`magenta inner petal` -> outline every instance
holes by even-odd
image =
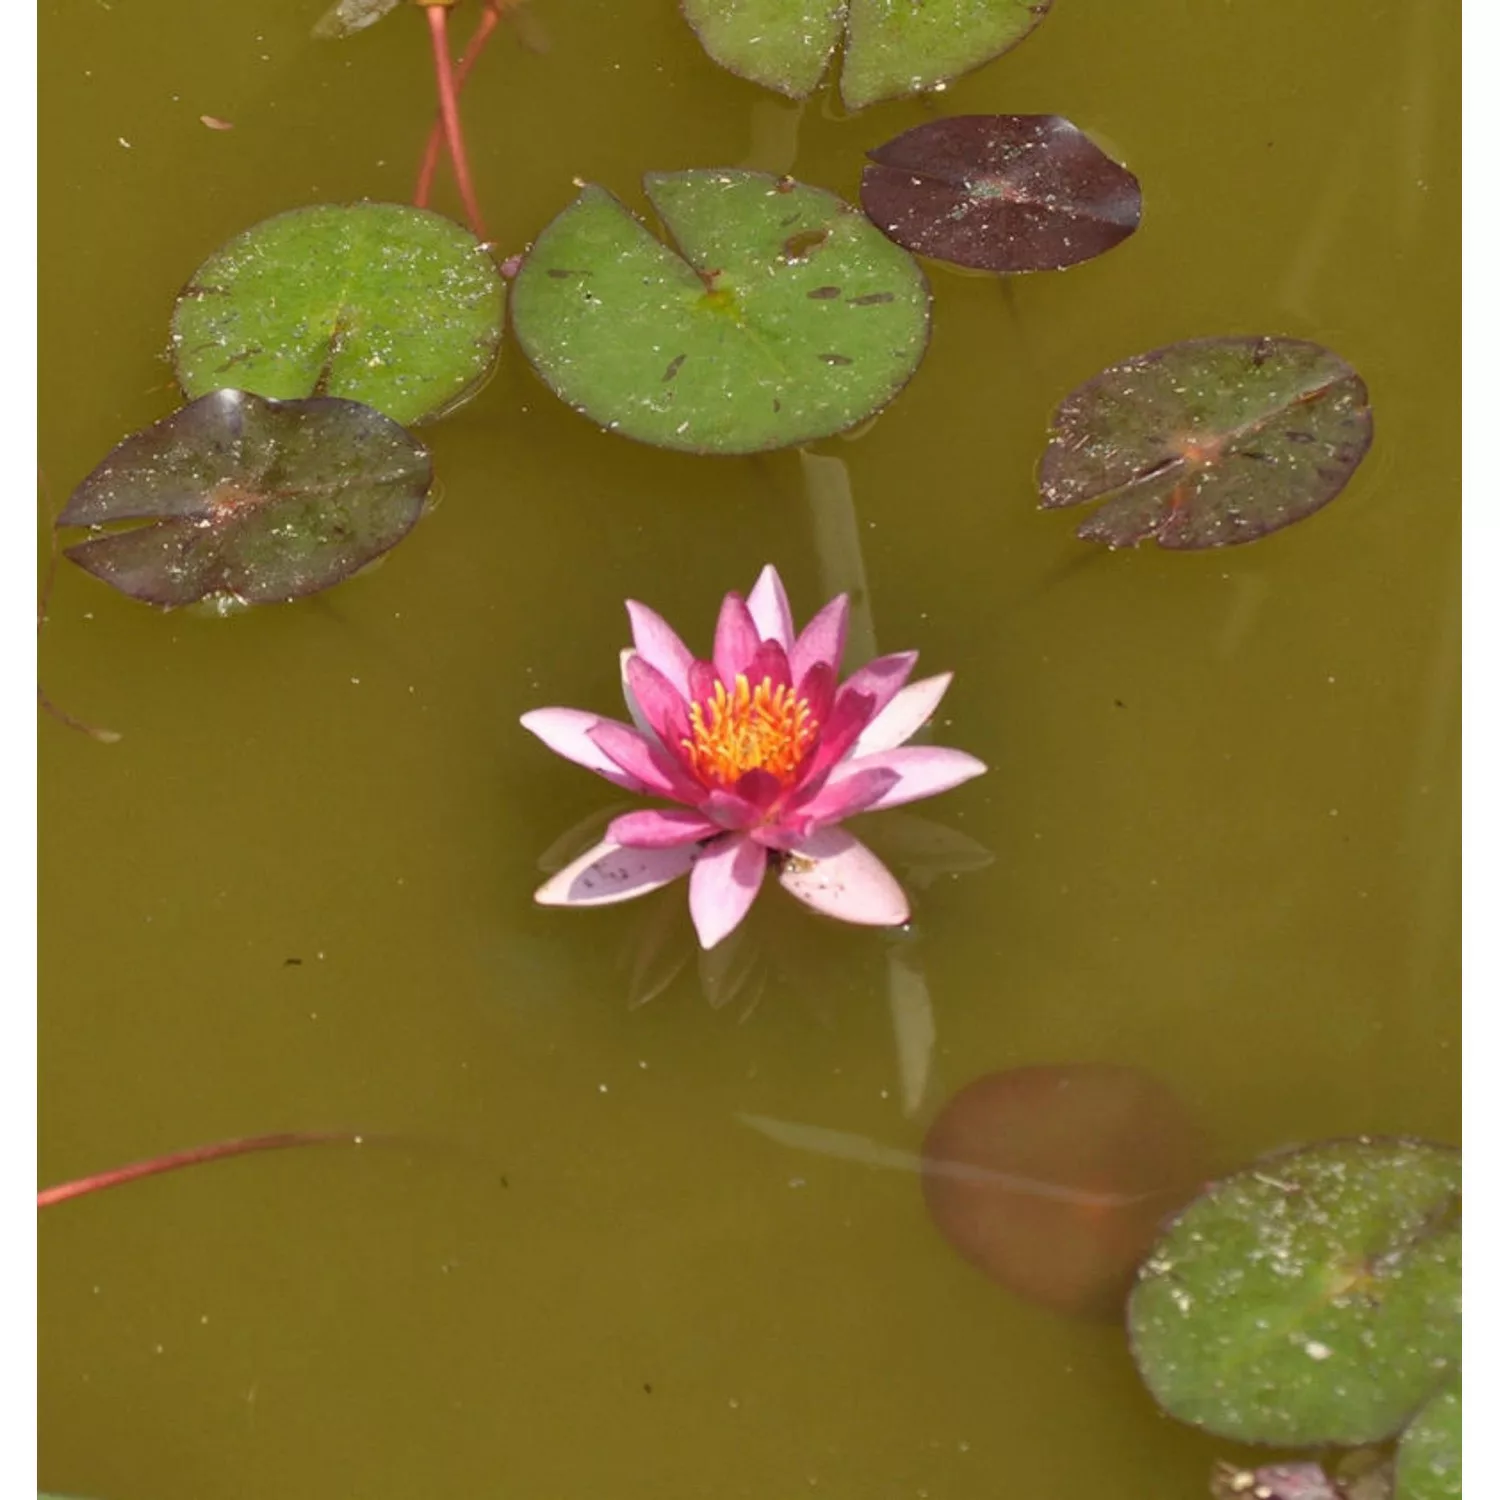
[[[746,673],[749,685],[753,688],[768,679],[773,690],[780,687],[791,688],[791,678],[787,655],[782,646],[773,640],[760,643],[753,655]]]
[[[701,798],[702,790],[664,749],[652,744],[636,730],[606,721],[595,726],[590,735],[596,745],[619,767],[657,795],[693,804]]]
[[[790,654],[792,675],[798,683],[814,662],[824,662],[837,673],[845,645],[849,612],[849,596],[841,594],[820,610],[807,625],[792,647]]]
[[[642,715],[661,741],[675,751],[690,733],[687,706],[681,695],[666,676],[637,653],[631,657],[626,666],[627,681]]]
[[[715,632],[713,659],[719,675],[727,687],[732,687],[737,676],[745,674],[761,641],[745,601],[738,594],[730,593],[723,602]]]
[[[796,680],[795,692],[807,703],[811,717],[821,727],[826,723],[834,702],[837,683],[835,670],[828,663],[820,661],[815,663]]]
[[[763,815],[772,807],[783,794],[783,785],[773,773],[760,768],[752,768],[739,776],[733,789],[739,798]]]
[[[688,673],[689,689],[688,698],[691,703],[705,704],[713,701],[715,685],[721,680],[714,663],[698,660],[691,663]],[[732,684],[726,683],[726,689]]]
[[[844,757],[873,715],[875,702],[870,696],[851,691],[846,683],[840,691],[803,775],[800,791],[810,794],[820,786],[828,771]]]

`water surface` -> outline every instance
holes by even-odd
[[[1275,1145],[1358,1131],[1457,1137],[1458,328],[1456,10],[1436,5],[1062,1],[1029,41],[936,100],[943,112],[1065,112],[1140,175],[1147,203],[1141,233],[1099,262],[1011,286],[936,271],[933,349],[907,393],[861,437],[797,454],[724,461],[658,453],[597,432],[546,393],[512,345],[483,395],[431,432],[443,502],[379,569],[318,599],[225,622],[151,612],[64,566],[41,643],[44,685],[69,710],[125,735],[106,747],[45,718],[41,728],[40,1179],[47,1183],[201,1141],[293,1127],[384,1131],[400,1143],[256,1157],[159,1179],[49,1212],[42,1222],[40,1463],[49,1489],[111,1497],[708,1496],[1200,1495],[1215,1447],[1154,1414],[1113,1327],[1060,1319],[985,1282],[930,1229],[915,1176],[787,1148],[744,1126],[742,1112],[860,1134],[910,1152],[944,1097],[981,1073],[1036,1062],[1114,1061],[1150,1069],[1178,1092],[1227,1166]],[[989,762],[991,774],[919,809],[992,853],[987,867],[927,885],[908,936],[834,930],[772,893],[729,972],[699,972],[677,890],[603,913],[546,912],[530,903],[541,853],[615,795],[523,734],[516,717],[549,702],[615,712],[624,597],[646,599],[705,647],[719,598],[775,561],[805,618],[859,556],[877,644],[958,673],[936,732]],[[117,440],[175,405],[164,349],[172,295],[212,247],[260,217],[307,202],[409,197],[432,104],[424,27],[407,12],[340,46],[309,41],[318,0],[203,6],[46,0],[42,8],[41,509],[53,509]],[[1217,555],[1102,554],[1035,507],[1032,473],[1053,404],[1106,363],[1174,339],[1221,332],[1284,332],[1334,346],[1369,382],[1377,443],[1345,495],[1309,523]],[[642,171],[751,161],[853,195],[863,151],[932,113],[918,101],[847,117],[821,95],[801,111],[715,69],[667,1],[534,0],[549,52],[498,43],[465,98],[476,182],[497,242],[519,250],[588,178],[639,204]],[[903,1084],[889,1001],[893,965],[925,980],[937,1032],[928,1077]],[[808,475],[846,477],[858,522],[835,548]],[[664,945],[645,979],[631,969],[646,938]]]

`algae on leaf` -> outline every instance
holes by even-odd
[[[219,388],[236,388],[278,400],[329,395],[358,401],[407,426],[441,415],[478,388],[498,358],[504,307],[503,282],[486,249],[468,230],[433,212],[398,204],[364,203],[306,207],[267,219],[229,240],[200,266],[178,297],[172,324],[172,356],[180,385],[189,399]]]

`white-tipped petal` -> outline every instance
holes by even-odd
[[[787,891],[813,909],[840,920],[861,925],[898,926],[907,921],[910,907],[900,884],[872,851],[841,828],[828,828],[802,841],[785,859],[778,879]]]
[[[768,564],[762,571],[747,599],[749,611],[762,640],[776,640],[789,652],[795,638],[789,602],[784,586],[775,567]]]
[[[897,692],[861,733],[851,753],[851,759],[901,746],[926,723],[934,713],[952,680],[952,672],[909,683]]]
[[[627,709],[636,728],[644,735],[655,742],[660,743],[659,738],[645,717],[635,694],[628,681],[628,668],[630,660],[638,654],[633,648],[623,648],[620,653],[620,665],[622,692]]]
[[[590,731],[609,721],[586,711],[560,707],[550,707],[530,711],[520,717],[521,724],[554,752],[596,773],[620,787],[635,792],[647,791],[646,784],[623,770],[600,749],[590,736]]]
[[[702,948],[712,948],[737,927],[751,907],[759,890],[767,863],[766,849],[742,834],[731,834],[710,844],[699,853],[690,884],[690,911]]]
[[[596,906],[616,903],[640,896],[678,879],[692,867],[696,851],[694,845],[652,849],[624,848],[607,840],[586,851],[537,890],[534,898],[539,904],[553,906]]]

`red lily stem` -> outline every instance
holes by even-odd
[[[454,72],[453,85],[455,98],[461,93],[469,74],[488,40],[499,24],[500,11],[498,5],[492,3],[485,5],[480,21]],[[444,124],[440,113],[430,130],[413,200],[416,207],[425,208],[428,204],[444,137]]]
[[[446,26],[447,6],[441,3],[425,3],[425,7],[432,39],[439,105],[443,129],[461,200],[471,230],[482,240],[487,239],[469,173],[458,109],[452,63],[448,47]]]
[[[196,1164],[247,1153],[326,1143],[359,1143],[366,1137],[348,1132],[289,1132],[237,1139],[189,1149],[134,1163],[42,1190],[37,1194],[37,1206],[41,1208],[133,1181]]]

